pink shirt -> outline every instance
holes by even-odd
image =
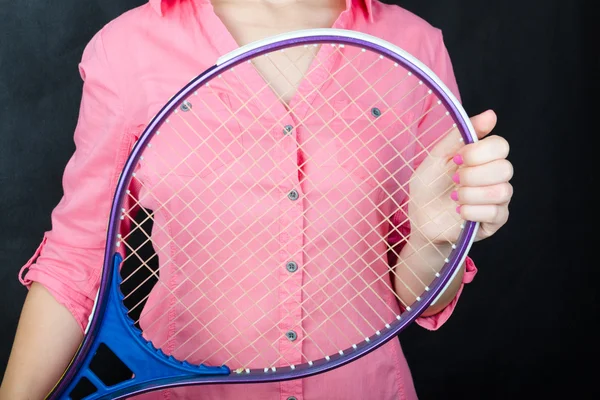
[[[118,176],[133,145],[147,122],[174,93],[198,73],[213,65],[218,57],[237,47],[235,41],[213,11],[208,0],[170,1],[151,0],[148,4],[127,12],[104,27],[92,40],[84,52],[80,68],[84,84],[79,120],[75,135],[76,151],[63,173],[64,197],[52,213],[52,230],[46,233],[39,249],[22,270],[29,269],[21,282],[29,286],[33,281],[41,283],[71,312],[83,329],[87,322],[99,283],[110,205]],[[360,360],[330,372],[302,380],[256,385],[222,385],[165,390],[139,396],[146,399],[290,399],[409,399],[417,399],[409,370],[398,341],[394,340]],[[332,27],[364,32],[392,42],[416,56],[431,68],[458,97],[458,91],[451,65],[440,31],[403,9],[368,0],[347,0],[347,7]],[[428,329],[437,329],[449,318],[463,288],[440,314],[417,319],[417,323]],[[152,334],[153,343],[163,342],[176,351],[185,351],[184,335],[169,337],[169,329]],[[158,306],[156,314],[147,314],[140,324],[162,326],[186,322],[171,320],[178,312],[162,314]],[[292,251],[302,243],[291,231],[279,238]],[[294,278],[285,280],[284,290],[291,292],[302,283],[302,270]],[[297,212],[301,202],[291,205],[289,201],[279,217],[283,220]],[[469,258],[463,282],[468,284],[473,278],[477,269]],[[139,176],[151,182],[156,169],[142,167]],[[287,360],[303,356],[284,341]],[[161,277],[177,286],[177,277],[164,275],[161,269]],[[169,225],[158,215],[155,225]],[[278,117],[285,121],[285,110],[283,106]],[[235,230],[235,217],[226,228]],[[294,315],[289,315],[288,326],[293,325]],[[299,251],[296,260],[302,264],[302,256]],[[153,308],[152,295],[146,307]],[[234,156],[241,160],[243,151]],[[303,266],[309,274],[311,265]]]

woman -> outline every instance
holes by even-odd
[[[76,151],[66,168],[64,176],[64,197],[52,214],[52,230],[46,234],[37,252],[25,266],[28,270],[22,280],[30,289],[24,307],[10,359],[0,392],[1,400],[41,399],[61,376],[81,341],[98,285],[109,207],[116,179],[141,127],[175,91],[222,55],[244,44],[276,34],[299,29],[332,27],[360,31],[385,39],[408,51],[428,65],[458,97],[458,91],[449,57],[443,43],[441,32],[414,15],[398,7],[381,4],[375,0],[270,0],[151,0],[148,4],[127,12],[104,27],[90,42],[83,55],[80,71],[84,84],[79,121],[75,134]],[[308,379],[260,385],[209,386],[165,390],[139,396],[148,399],[337,399],[417,399],[408,366],[397,341],[393,341],[353,364]],[[508,182],[512,176],[512,165],[507,161],[508,145],[504,139],[489,134],[496,124],[495,113],[488,111],[471,119],[481,141],[465,147],[452,157],[461,168],[453,178],[458,187],[445,204],[453,212],[458,212],[462,218],[482,222],[477,239],[489,237],[506,223],[512,188]],[[468,258],[459,275],[435,306],[430,307],[417,322],[427,329],[437,329],[449,318],[464,284],[472,280],[477,268]]]

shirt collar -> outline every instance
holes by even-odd
[[[365,7],[367,15],[370,21],[373,21],[372,0],[346,0],[346,9],[349,10],[356,7]],[[148,0],[153,9],[161,16],[163,15],[163,8],[169,5],[173,5],[173,3],[177,3],[177,0]],[[202,2],[208,2],[211,0],[199,0]]]

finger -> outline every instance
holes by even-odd
[[[513,186],[509,183],[503,183],[494,185],[477,187],[470,187],[462,186],[451,192],[451,198],[455,201],[462,205],[497,205],[507,203],[510,201],[513,193]]]
[[[496,226],[496,228],[487,226],[485,229],[492,232],[498,229],[508,221],[509,215],[508,207],[507,203],[502,205],[464,205],[457,208],[457,211],[464,220],[489,224]]]
[[[480,165],[497,160],[504,159],[509,155],[510,147],[507,140],[497,135],[492,135],[475,143],[469,144],[460,150],[457,157],[460,157],[460,164],[466,166],[473,166]]]
[[[505,159],[500,159],[480,165],[469,167],[458,168],[452,179],[458,184],[465,186],[488,186],[508,182],[513,176],[514,169],[512,163]]]
[[[496,125],[497,121],[497,116],[493,110],[488,110],[475,116],[470,119],[478,138],[481,139],[488,135],[492,131]]]

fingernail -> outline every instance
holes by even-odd
[[[457,184],[461,183],[460,182],[460,178],[458,172],[457,172],[453,175],[452,180]]]
[[[453,159],[454,163],[458,165],[462,165],[464,161],[461,155],[457,155],[453,157]]]
[[[461,206],[457,206],[459,207],[456,207],[456,211],[459,215],[461,211]]]
[[[450,196],[452,200],[457,201],[458,201],[458,195],[457,191],[452,191],[451,195]]]

